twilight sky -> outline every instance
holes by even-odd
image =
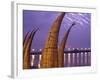
[[[68,41],[66,45],[66,48],[90,48],[91,46],[91,14],[89,13],[70,12],[66,12],[66,14],[62,22],[59,34],[59,43],[60,43],[63,37],[65,32],[67,31],[69,27],[72,23],[73,21],[76,22],[76,25],[72,28],[70,33],[69,34]],[[60,12],[43,11],[41,11],[27,10],[23,10],[23,37],[25,36],[27,32],[31,31],[35,28],[39,28],[39,29],[35,35],[34,39],[32,43],[32,49],[38,50],[44,47],[44,44],[49,30],[52,24],[56,18],[60,13]]]

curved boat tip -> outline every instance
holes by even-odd
[[[34,30],[33,28],[33,30],[29,35],[29,36],[25,38],[26,43],[26,45],[24,41],[23,55],[23,69],[30,69],[30,54],[29,56],[30,53],[32,42],[34,36],[38,29]],[[26,36],[27,36],[27,35],[26,34]]]
[[[58,66],[60,67],[64,67],[64,52],[65,46],[67,42],[69,34],[73,26],[77,24],[74,22],[73,22],[71,26],[70,26],[68,30],[65,34],[58,49]]]
[[[43,49],[40,63],[40,68],[47,68],[58,67],[58,56],[57,58],[58,54],[58,47],[57,49],[58,43],[58,37],[61,24],[62,21],[64,17],[65,13],[64,12],[60,14],[55,20],[52,25],[50,30],[49,31],[45,44],[44,49]]]

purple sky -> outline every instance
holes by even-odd
[[[90,48],[91,46],[91,14],[89,13],[81,13],[77,12],[79,13],[71,12],[66,12],[66,14],[62,22],[59,34],[59,42],[61,42],[61,40],[64,34],[72,23],[74,20],[77,24],[74,26],[73,27],[69,35],[67,45],[66,43],[66,48]],[[37,32],[32,43],[32,49],[35,48],[33,49],[40,50],[38,49],[43,48],[48,32],[52,24],[56,18],[60,13],[61,12],[41,11],[27,10],[23,10],[23,29],[24,27],[23,33],[23,37],[25,36],[28,31],[32,31],[35,28],[39,28],[39,32],[38,30]]]

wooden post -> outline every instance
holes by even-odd
[[[76,65],[75,64],[75,53],[71,53],[73,54],[73,57],[72,66]]]
[[[83,54],[83,62],[82,66],[85,66],[85,51]]]
[[[66,68],[68,65],[68,53],[65,53],[65,61],[64,64]]]
[[[77,66],[77,53],[75,53],[75,59],[74,57],[75,61],[75,65],[73,66]]]
[[[82,59],[81,58],[82,54],[80,52],[79,54],[79,66],[81,66],[81,63]]]
[[[77,66],[79,66],[79,53],[77,53]],[[76,49],[79,50],[79,48]]]

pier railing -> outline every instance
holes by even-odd
[[[75,48],[72,49],[68,48],[68,49],[64,51],[64,66],[66,67],[70,67],[83,66],[90,66],[91,64],[91,49],[90,48],[86,48],[82,49],[84,48],[78,49],[80,48],[74,49]],[[41,53],[41,48],[40,51],[35,51],[35,50],[30,53],[31,59],[31,63],[30,61],[31,67],[32,68],[39,68],[40,67]]]

